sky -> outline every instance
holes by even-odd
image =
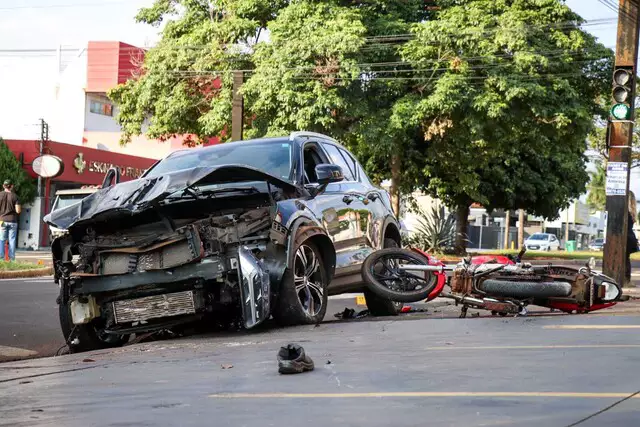
[[[104,40],[125,42],[137,46],[151,46],[159,39],[159,29],[145,24],[137,24],[134,19],[138,9],[153,4],[152,0],[0,0],[0,134],[6,138],[35,139],[40,135],[36,124],[39,118],[45,116],[51,108],[50,100],[56,78],[56,53],[8,53],[2,51],[9,49],[55,49],[61,45],[67,48],[81,48],[89,41]],[[567,0],[566,4],[585,19],[590,20],[617,17],[615,13],[597,0]],[[607,47],[615,47],[616,22],[585,27]],[[633,173],[631,185],[635,193],[640,194],[640,173]],[[73,53],[66,53],[62,59],[63,65],[73,59]]]

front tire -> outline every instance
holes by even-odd
[[[75,353],[102,349],[120,347],[129,341],[129,335],[117,336],[119,335],[109,335],[104,333],[100,333],[101,328],[97,327],[96,320],[87,324],[78,325],[74,325],[72,319],[69,304],[59,301],[59,319],[63,335],[71,353]],[[77,337],[78,343],[72,343]]]
[[[387,298],[381,297],[371,291],[367,288],[364,292],[366,302],[369,313],[373,316],[381,317],[388,316],[397,316],[401,311],[405,303],[392,301]],[[384,238],[384,248],[398,248],[399,246],[395,240],[388,238]]]
[[[324,319],[328,302],[328,294],[327,290],[328,284],[327,275],[321,253],[316,245],[309,241],[304,241],[295,251],[291,268],[287,269],[283,277],[273,316],[278,324],[285,326],[320,323]]]

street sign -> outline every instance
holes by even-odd
[[[64,165],[62,161],[59,157],[53,155],[45,154],[37,157],[33,160],[32,164],[32,168],[35,174],[43,178],[54,178],[61,175],[64,170]]]
[[[607,164],[606,181],[606,196],[617,196],[615,195],[625,196],[627,185],[628,165],[626,162],[610,162]]]

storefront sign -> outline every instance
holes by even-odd
[[[88,168],[88,172],[100,173],[105,174],[110,168],[115,167],[119,169],[121,176],[135,179],[140,177],[144,173],[144,169],[120,165],[116,165],[106,162],[85,160],[82,153],[78,153],[73,163],[78,174],[82,174]]]
[[[32,168],[35,174],[43,178],[54,178],[60,176],[64,171],[64,166],[63,162],[59,157],[47,154],[41,155],[35,158],[32,163]]]
[[[626,192],[627,187],[628,165],[626,162],[610,162],[607,164],[606,179],[606,195],[609,196],[620,195],[624,196]]]

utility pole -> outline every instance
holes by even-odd
[[[522,209],[520,209],[519,212],[518,236],[518,247],[519,249],[523,247],[524,245],[524,237],[525,215],[525,211]]]
[[[505,224],[504,245],[504,249],[507,250],[509,249],[509,238],[510,218],[510,211],[506,210],[505,220]]]
[[[49,128],[48,124],[42,119],[40,119],[40,129],[41,127],[39,146],[39,155],[42,155],[44,151],[44,146],[45,142],[49,140]],[[38,197],[43,197],[43,192],[42,177],[38,176],[37,187],[38,193]]]
[[[232,141],[239,141],[243,139],[243,127],[244,107],[243,96],[240,91],[244,81],[244,75],[242,71],[233,71],[233,84],[232,107]]]
[[[625,281],[626,249],[628,220],[628,199],[631,153],[634,119],[635,81],[638,52],[639,9],[637,0],[619,0],[619,9],[615,65],[613,79],[613,89],[612,94],[615,105],[611,109],[612,118],[609,123],[609,161],[607,167],[606,198],[606,209],[608,213],[606,242],[604,250],[603,268],[605,273],[616,280],[622,286]]]

